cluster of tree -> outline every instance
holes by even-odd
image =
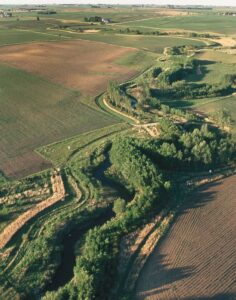
[[[162,199],[167,199],[166,194],[166,187],[170,188],[170,184],[164,182],[161,174],[152,162],[130,138],[119,138],[114,141],[111,149],[110,158],[112,162],[129,184],[133,186],[137,192],[134,200],[127,205],[124,199],[117,199],[114,203],[113,209],[116,213],[117,217],[112,219],[102,226],[90,230],[86,237],[82,252],[76,262],[76,266],[74,270],[75,278],[72,282],[53,294],[49,294],[44,299],[71,299],[99,299],[104,300],[109,299],[110,294],[114,285],[114,279],[116,274],[120,239],[125,234],[132,231],[145,222],[156,212],[162,207],[163,203]],[[164,193],[165,197],[161,197]]]
[[[207,33],[201,33],[193,32],[189,32],[188,35],[189,37],[193,37],[206,38],[217,38],[218,36]]]
[[[93,16],[91,17],[85,17],[84,20],[86,22],[102,22],[102,17],[98,16]]]
[[[119,33],[127,34],[131,34],[144,35],[142,34],[149,35],[160,35],[165,36],[169,34],[167,32],[157,31],[151,31],[153,32],[147,31],[143,31],[135,29],[125,28],[127,29],[121,29],[120,28]]]
[[[147,143],[142,142],[142,147],[146,149],[148,154],[154,159],[161,168],[169,169],[177,171],[190,169],[199,170],[203,169],[214,168],[218,166],[229,162],[235,159],[236,146],[230,137],[231,136],[222,133],[216,128],[211,128],[205,124],[198,128],[185,128],[172,122],[168,119],[162,119],[160,122],[161,137],[157,140],[147,141]]]
[[[158,85],[158,89],[153,90],[153,94],[157,97],[165,97],[171,99],[181,98],[184,99],[192,99],[205,98],[210,97],[223,96],[231,94],[234,90],[232,87],[232,83],[228,81],[229,82],[223,82],[216,84],[208,84],[204,83],[200,84],[192,83],[188,83],[184,80],[179,80],[174,82],[170,85],[166,85],[166,84],[162,82]]]
[[[46,11],[42,10],[44,11],[39,11],[38,14],[42,14],[47,15],[57,14],[57,12],[56,11],[52,11],[44,10]]]
[[[86,22],[102,22],[102,17],[98,16],[92,16],[90,17],[85,17],[84,20]]]
[[[200,83],[202,84],[192,83],[188,83],[185,79],[187,75],[193,73],[197,64],[197,60],[189,60],[184,64],[177,64],[172,67],[168,68],[157,75],[156,82],[157,88],[152,90],[152,94],[156,97],[177,98],[181,98],[188,99],[209,97],[222,96],[227,95],[233,92],[232,86],[235,82],[235,75],[225,75],[223,79],[220,83],[216,84]]]
[[[121,109],[121,110],[131,114],[134,114],[133,107],[133,101],[125,92],[118,83],[114,81],[110,81],[108,85],[107,92],[107,99],[112,105]]]
[[[229,127],[233,125],[234,121],[230,113],[227,109],[222,109],[217,111],[212,114],[212,117],[217,124],[221,127]]]
[[[189,50],[192,50],[198,48],[198,47],[189,45],[187,46],[181,46],[167,47],[165,48],[164,53],[167,55],[182,55],[188,53]]]
[[[193,114],[187,110],[180,109],[176,108],[171,108],[170,106],[163,104],[160,105],[160,110],[165,114],[175,115],[181,117],[185,118],[188,121],[193,121],[198,119],[198,117],[194,114]]]

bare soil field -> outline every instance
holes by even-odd
[[[30,174],[36,173],[46,169],[52,167],[52,164],[33,151],[30,151],[17,156],[12,158],[7,158],[5,162],[1,165],[1,169],[4,173],[6,177],[14,179],[16,179],[24,177]],[[0,155],[2,155],[2,153],[0,150]]]
[[[235,217],[236,213],[236,174],[226,179],[203,186],[192,193],[181,209],[174,224],[161,243],[157,245],[147,262],[142,271],[136,286],[136,299],[156,300],[157,299],[214,299],[227,300],[236,298],[236,241],[235,237],[236,225]]]
[[[109,80],[120,80],[124,81],[135,75],[136,71],[124,66],[117,65],[114,62],[123,56],[135,50],[135,49],[103,44],[98,42],[77,40],[75,41],[57,42],[7,46],[0,48],[0,62],[4,62],[21,69],[41,76],[57,83],[65,85],[67,87],[80,90],[84,95],[96,95],[105,89]]]

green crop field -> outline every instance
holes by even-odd
[[[87,40],[96,41],[122,46],[130,47],[139,49],[146,50],[158,53],[162,53],[165,47],[182,46],[187,45],[200,46],[204,46],[206,43],[196,40],[189,39],[174,37],[161,37],[149,36],[135,35],[113,34],[104,34],[100,33],[94,34],[87,34],[78,34],[78,38]]]
[[[17,44],[27,43],[45,41],[57,41],[64,40],[66,39],[61,36],[57,34],[52,34],[40,32],[23,30],[13,29],[9,30],[5,29],[0,29],[0,45]]]
[[[81,133],[116,123],[116,119],[102,112],[93,109],[80,102],[78,93],[33,75],[17,69],[3,65],[0,65],[0,92],[1,96],[0,101],[1,106],[0,115],[0,133],[1,137],[0,156],[0,165],[4,170],[4,166],[10,160],[16,157],[33,150],[37,147]],[[7,169],[5,173],[12,173],[12,170]],[[11,168],[17,168],[16,163]]]
[[[231,34],[236,34],[236,18],[232,16],[221,16],[210,14],[205,14],[201,15],[197,15],[170,17],[154,18],[150,18],[150,19],[125,23],[121,24],[124,25],[138,27],[142,28],[165,29],[171,29],[196,31],[205,32],[211,32]]]
[[[137,51],[139,52],[134,52],[129,54],[124,57],[123,57],[116,61],[116,65],[117,64],[125,66],[136,69],[139,71],[141,71],[153,65],[153,63],[155,63],[159,56],[156,54],[150,52],[144,51]]]
[[[160,281],[152,270],[149,280],[143,275],[145,260],[159,244],[178,217],[181,206],[186,210],[201,206],[203,212],[208,201],[211,207],[215,205],[211,194],[221,192],[224,177],[235,173],[236,137],[236,21],[233,8],[225,7],[143,5],[141,0],[140,5],[80,4],[46,5],[40,0],[37,5],[0,6],[0,259],[0,300],[113,299],[158,298],[161,290],[173,290],[173,278],[167,278],[171,270],[159,269],[168,280]],[[203,260],[196,260],[196,270],[189,266],[172,269],[184,292],[175,290],[173,297],[181,299],[186,296],[186,281],[192,273],[204,281],[189,283],[191,299],[204,299],[214,295],[223,300],[233,299],[235,294],[231,293],[234,282],[235,240],[231,238],[235,225],[233,221],[233,198],[226,194],[230,201],[226,211],[217,210],[216,216],[221,214],[223,223],[226,215],[231,222],[224,233],[225,241],[230,240],[228,255],[222,255],[221,223],[212,218],[217,242],[213,246],[215,253],[223,258],[220,262],[221,277],[209,273],[219,257],[213,255],[209,266],[209,254],[199,244],[199,254],[204,253]],[[199,187],[194,203],[187,203],[192,191],[206,182],[214,183],[208,189]],[[194,238],[207,240],[208,236],[200,236],[204,231],[196,227]],[[145,288],[140,295],[135,295],[139,282],[144,283]],[[228,180],[227,187],[235,185],[236,176]],[[206,213],[202,224],[208,226],[209,217]],[[178,260],[183,260],[183,252],[180,244]],[[202,276],[201,264],[209,267]],[[191,245],[184,245],[184,250],[191,250]],[[204,274],[211,275],[206,282]]]

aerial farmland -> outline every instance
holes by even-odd
[[[0,269],[0,300],[146,300],[203,299],[232,300],[236,298],[235,264],[236,228],[235,215],[236,203],[235,192],[236,176],[236,6],[224,6],[179,5],[113,4],[80,4],[45,4],[43,0],[33,4],[0,3]]]

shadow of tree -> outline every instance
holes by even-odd
[[[177,215],[177,217],[186,213],[190,210],[201,207],[206,205],[210,202],[213,201],[217,192],[211,189],[218,186],[218,188],[222,185],[222,181],[217,181],[215,182],[209,183],[202,186],[197,189],[190,194]]]

